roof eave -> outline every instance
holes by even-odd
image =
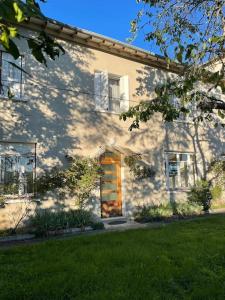
[[[177,73],[181,73],[183,69],[183,66],[174,62],[168,63],[164,57],[152,54],[152,53],[142,49],[98,34],[85,30],[70,26],[54,20],[48,19],[42,19],[31,17],[27,21],[23,23],[23,26],[32,30],[39,31],[43,30],[47,33],[57,38],[70,41],[79,44],[105,52],[113,54],[148,65],[171,72]]]

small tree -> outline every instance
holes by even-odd
[[[71,159],[70,167],[65,171],[64,175],[65,181],[65,185],[73,196],[75,196],[78,205],[80,209],[84,209],[90,196],[92,191],[96,188],[97,184],[97,180],[100,176],[100,166],[97,160],[89,158],[81,158],[78,156],[76,156]]]
[[[70,159],[69,167],[65,170],[55,167],[50,171],[46,171],[43,175],[38,178],[36,182],[37,186],[37,191],[42,194],[44,194],[49,191],[53,191],[60,188],[66,192],[68,191],[71,197],[75,197],[76,203],[80,209],[84,209],[91,194],[91,193],[95,188],[97,184],[97,180],[100,176],[100,165],[96,159],[86,158],[75,156]]]

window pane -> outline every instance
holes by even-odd
[[[4,96],[8,96],[8,93],[11,93],[13,97],[18,98],[16,99],[21,98],[23,90],[22,77],[22,72],[20,69],[22,65],[22,57],[20,57],[16,60],[9,54],[5,52],[2,52],[2,70],[1,75],[2,87],[1,92]],[[16,64],[19,68],[17,68],[12,64]]]
[[[188,155],[186,154],[180,154],[179,157],[180,161],[187,161]]]
[[[109,111],[118,112],[120,112],[120,80],[118,79],[113,78],[109,78]]]
[[[177,188],[178,186],[178,163],[176,162],[169,162],[168,167],[169,165],[169,180],[170,188],[173,189]]]
[[[116,165],[114,164],[104,164],[101,166],[104,171],[116,171]]]
[[[187,188],[193,185],[194,183],[195,175],[195,171],[193,160],[194,162],[194,155],[192,154],[180,153],[169,153],[167,154],[168,162],[168,172],[166,172],[166,173],[169,178],[167,178],[167,182],[169,183],[169,188],[172,189],[183,188]],[[178,162],[177,160],[178,157]]]
[[[35,144],[28,144],[6,143],[1,143],[0,146],[0,192],[3,194],[17,194],[21,195],[29,193],[33,193],[33,186],[35,166]]]
[[[102,178],[103,178],[104,181],[108,180],[109,181],[117,179],[117,178],[116,174],[104,174]]]
[[[117,193],[112,193],[108,194],[102,195],[101,199],[103,200],[101,201],[117,201]]]
[[[187,162],[180,162],[180,187],[187,188],[189,185],[189,173],[188,166]]]
[[[104,183],[101,185],[102,191],[107,190],[115,190],[113,191],[117,190],[117,184],[109,183]]]

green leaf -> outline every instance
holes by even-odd
[[[15,13],[15,17],[18,23],[19,21],[19,23],[25,20],[25,18],[23,12],[18,5],[18,4],[19,3],[15,2],[14,1],[13,6]]]
[[[9,48],[9,35],[7,31],[3,29],[0,36],[0,40],[4,48],[7,49]]]
[[[17,36],[18,32],[17,28],[13,27],[8,27],[9,33],[11,38],[15,38]]]

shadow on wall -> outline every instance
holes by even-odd
[[[143,149],[147,148],[146,141],[150,142],[152,146],[151,154],[147,153],[149,161],[153,161],[157,170],[162,174],[158,182],[146,183],[143,188],[146,194],[151,201],[154,197],[154,193],[158,193],[160,189],[166,188],[165,179],[165,171],[163,153],[164,151],[191,152],[196,153],[195,166],[197,177],[206,178],[208,163],[211,159],[216,158],[220,155],[225,152],[225,129],[222,127],[215,128],[209,123],[204,124],[204,123],[195,124],[191,122],[184,123],[184,122],[165,123],[161,122],[161,115],[155,114],[144,129],[133,131],[129,143],[131,144],[137,141],[141,142]],[[169,78],[175,78],[176,75],[162,71],[156,70],[150,67],[145,66],[142,70],[137,70],[138,75],[137,78],[138,86],[136,90],[136,95],[143,96],[143,100],[153,99],[155,97],[154,88],[159,84],[164,82]],[[186,199],[186,193],[182,193],[178,196],[174,193],[170,193],[170,200],[171,204],[182,201],[182,197]],[[140,186],[137,184],[133,190],[134,194],[137,194],[137,200],[139,192]],[[164,197],[168,200],[168,195]],[[143,138],[147,136],[149,138]]]
[[[25,90],[25,97],[26,103],[7,101],[1,107],[1,118],[0,139],[13,141],[30,142],[37,142],[37,164],[41,169],[51,167],[55,165],[62,165],[66,164],[65,155],[72,151],[73,153],[85,151],[84,146],[87,140],[91,150],[96,146],[96,141],[104,143],[104,134],[110,131],[114,131],[119,135],[121,131],[119,127],[108,121],[109,117],[105,114],[95,112],[94,87],[94,75],[89,70],[90,62],[95,59],[93,52],[86,48],[65,43],[66,54],[61,56],[55,61],[50,61],[47,69],[42,65],[37,63],[27,55],[25,68],[33,77],[26,77]]]
[[[110,117],[106,114],[95,112],[94,81],[94,75],[90,70],[90,64],[95,58],[92,51],[87,48],[62,42],[66,51],[65,55],[61,55],[56,61],[48,61],[48,69],[42,65],[37,63],[29,54],[28,50],[25,51],[25,70],[32,76],[26,76],[25,83],[25,87],[24,102],[6,99],[0,103],[0,140],[16,142],[37,142],[37,173],[45,169],[49,169],[54,166],[58,166],[62,167],[67,165],[66,155],[80,154],[84,153],[86,155],[90,151],[96,148],[97,144],[105,144],[105,138],[111,131],[120,136],[121,130],[119,126],[110,121]],[[53,209],[61,207],[68,208],[71,203],[62,201],[57,197],[53,197],[46,204]],[[1,212],[0,222],[4,224],[4,220],[9,214],[16,215],[17,214],[11,204],[7,204],[8,208]]]

